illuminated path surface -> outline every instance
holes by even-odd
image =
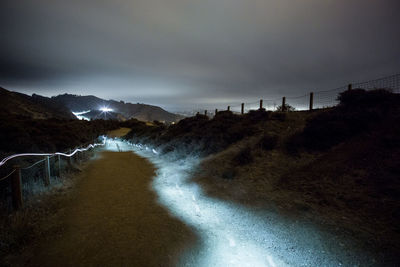
[[[351,244],[338,239],[331,235],[319,231],[312,226],[303,223],[284,220],[272,212],[253,210],[205,196],[196,184],[188,182],[190,170],[200,161],[196,158],[177,160],[158,156],[154,149],[144,146],[135,146],[119,141],[109,141],[106,146],[107,150],[124,151],[133,150],[138,154],[147,158],[158,168],[156,177],[152,185],[159,197],[159,202],[164,206],[175,216],[183,222],[194,228],[200,238],[200,244],[194,249],[181,256],[180,264],[184,266],[299,266],[363,266],[374,265],[368,259],[355,251]]]
[[[101,151],[95,160],[89,162],[82,172],[72,195],[62,207],[64,215],[58,221],[62,226],[55,228],[58,232],[52,232],[41,239],[31,259],[20,266],[175,266],[180,256],[198,239],[193,231],[178,219],[171,216],[166,209],[157,203],[157,194],[149,187],[154,175],[154,165],[130,151],[119,153],[108,151]],[[50,223],[44,227],[52,227]]]

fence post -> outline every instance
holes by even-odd
[[[85,152],[81,152],[79,151],[78,150],[77,155],[78,164],[81,164],[83,160],[83,155],[84,157],[83,153]],[[78,147],[79,150],[81,147]]]
[[[215,109],[215,115],[217,115],[218,111],[218,109]]]
[[[17,210],[18,209],[22,208],[23,204],[22,192],[21,183],[21,171],[20,166],[16,165],[14,167],[15,171],[12,176],[11,180],[12,194],[12,200],[13,208]]]
[[[241,113],[243,116],[244,112],[244,103],[242,103],[241,106]]]
[[[352,90],[352,84],[348,84],[348,91]]]
[[[228,106],[227,109],[227,111],[230,111],[230,106]]]
[[[263,107],[263,101],[264,100],[260,99],[260,109],[259,107],[260,111]]]
[[[205,110],[204,113],[205,116],[207,116],[207,110]]]
[[[283,97],[282,100],[282,111],[286,111],[286,97]]]
[[[59,178],[61,178],[61,157],[62,156],[58,155],[58,170]]]
[[[68,166],[71,167],[72,165],[72,156],[68,156],[67,158]],[[71,149],[70,149],[68,154],[71,154]]]
[[[49,156],[47,156],[45,157],[44,176],[44,184],[45,186],[49,186],[50,184],[50,163]]]
[[[313,100],[314,96],[313,98],[314,95],[312,91],[310,94],[310,97],[309,110],[313,110]]]

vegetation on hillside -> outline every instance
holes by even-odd
[[[159,147],[164,154],[185,156],[195,154],[205,157],[195,178],[210,195],[253,205],[269,205],[274,202],[279,210],[288,214],[297,214],[330,226],[334,229],[338,226],[356,239],[367,242],[368,246],[393,257],[400,251],[399,237],[400,205],[400,167],[400,96],[384,90],[376,90],[368,91],[357,89],[342,93],[339,97],[340,104],[333,108],[323,110],[291,112],[268,112],[263,110],[253,111],[244,115],[236,115],[226,111],[220,112],[212,119],[202,115],[184,119],[168,128],[162,125],[147,126],[143,123],[132,121],[126,123],[133,130],[127,137],[135,142],[148,143]],[[397,261],[392,257],[389,262]]]
[[[111,121],[97,120],[93,121],[52,119],[42,120],[35,120],[25,117],[20,116],[0,118],[0,154],[6,155],[11,153],[20,152],[47,152],[64,151],[71,148],[76,147],[93,140],[110,130],[120,127],[117,121]]]

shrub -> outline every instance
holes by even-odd
[[[264,134],[262,138],[260,140],[258,144],[258,146],[262,148],[264,150],[271,150],[275,148],[278,142],[278,136],[274,135],[273,136],[266,134]]]
[[[247,147],[243,149],[233,158],[233,162],[236,164],[241,165],[246,165],[254,161],[252,154],[251,153],[251,149],[248,147]]]
[[[294,107],[290,105],[285,103],[284,108],[283,107],[282,105],[281,105],[277,107],[277,111],[283,112],[288,111],[295,111],[295,108]]]
[[[272,112],[271,111],[267,111],[264,109],[260,109],[256,110],[250,110],[249,113],[245,114],[246,118],[253,122],[262,121],[268,120]]]
[[[340,105],[329,110],[324,111],[307,121],[306,125],[302,133],[292,137],[289,141],[287,147],[299,146],[303,146],[308,149],[317,150],[325,150],[331,147],[347,140],[356,135],[370,130],[386,120],[391,119],[399,113],[400,101],[400,96],[381,89],[377,90],[366,91],[361,89],[356,89],[341,93],[339,97]]]
[[[236,174],[235,170],[229,169],[230,170],[225,170],[222,174],[222,178],[226,179],[231,180],[236,176]]]
[[[273,112],[271,115],[271,119],[281,121],[285,121],[287,116],[288,115],[284,112],[282,112],[276,111],[278,112]]]

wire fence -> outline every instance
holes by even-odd
[[[227,106],[226,110],[230,110],[234,113],[241,114],[247,113],[252,110],[256,110],[260,108],[270,111],[275,111],[284,108],[289,108],[300,111],[303,110],[320,109],[332,107],[336,106],[339,103],[338,98],[339,94],[347,90],[354,89],[362,89],[366,90],[381,89],[385,89],[398,94],[400,93],[400,74],[396,74],[394,75],[388,76],[373,80],[357,82],[329,90],[323,90],[311,92],[307,94],[296,96],[292,96],[270,99],[260,99],[259,101],[247,103],[238,103]],[[186,115],[205,114],[208,116],[212,116],[216,114],[217,111],[222,111],[217,109],[213,110],[207,109],[198,109],[188,113]]]
[[[63,153],[58,152],[54,153],[28,153],[11,155],[0,161],[0,210],[3,212],[9,212],[13,210],[21,208],[23,204],[39,194],[47,191],[57,186],[62,186],[68,173],[78,169],[80,164],[89,159],[93,154],[93,148],[106,144],[103,139],[103,143],[97,143],[89,144],[83,147],[76,148]],[[42,159],[37,160],[38,157]]]

